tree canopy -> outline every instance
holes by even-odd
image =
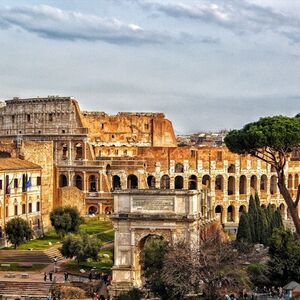
[[[295,199],[292,198],[286,186],[285,166],[289,158],[289,155],[293,148],[300,146],[300,119],[298,115],[295,117],[277,116],[261,118],[256,122],[246,124],[241,130],[233,130],[228,133],[224,140],[226,145],[230,151],[240,154],[248,154],[258,158],[274,167],[277,173],[277,184],[282,195],[288,207],[295,226],[299,242],[300,242],[300,221],[297,208],[300,198],[300,184],[298,187],[298,192]]]
[[[16,249],[20,244],[32,239],[33,235],[33,232],[29,225],[27,221],[19,217],[12,219],[6,223],[5,227],[5,231],[7,240],[13,244],[15,248]]]
[[[64,236],[68,233],[74,233],[78,232],[79,228],[79,225],[83,223],[83,219],[80,216],[78,209],[75,207],[58,207],[53,210],[50,214],[51,225],[53,226],[57,234],[63,237]]]
[[[64,239],[62,243],[62,247],[60,251],[63,256],[67,258],[71,258],[75,257],[78,263],[85,261],[89,258],[90,258],[96,261],[98,258],[98,252],[100,251],[101,245],[99,240],[95,237],[90,236],[86,234],[83,234],[79,236],[75,236],[71,234]]]

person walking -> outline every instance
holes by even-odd
[[[69,275],[68,272],[65,272],[64,275],[64,281],[67,282],[68,280]]]
[[[47,280],[47,274],[48,273],[44,272],[44,282],[48,281]]]
[[[51,272],[49,272],[49,278],[51,282],[53,279],[53,273]]]

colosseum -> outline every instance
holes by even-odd
[[[229,230],[235,230],[242,211],[246,210],[251,193],[257,192],[263,206],[270,203],[280,209],[285,221],[289,218],[288,210],[277,188],[275,172],[265,163],[249,156],[242,156],[231,153],[224,146],[216,147],[205,147],[177,146],[176,138],[172,124],[163,113],[130,113],[122,112],[115,115],[109,115],[104,112],[91,112],[81,111],[78,102],[72,97],[50,96],[46,98],[13,99],[2,102],[0,109],[0,153],[8,153],[12,156],[22,157],[42,167],[42,214],[46,217],[54,206],[76,204],[83,214],[110,214],[112,210],[113,191],[131,189],[182,190],[199,190],[206,196],[201,208],[202,218],[209,220],[219,220],[222,225]],[[287,165],[287,184],[291,193],[295,195],[299,184],[300,162],[300,152],[295,150]]]

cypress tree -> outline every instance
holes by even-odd
[[[250,227],[252,243],[254,243],[258,242],[257,225],[256,227],[257,221],[257,210],[256,201],[252,195],[251,194],[249,201],[248,220]]]
[[[237,240],[241,242],[245,242],[250,243],[252,242],[250,225],[249,222],[248,214],[244,212],[243,212],[240,218],[237,234]]]

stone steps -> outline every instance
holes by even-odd
[[[50,263],[52,262],[52,258],[47,255],[42,251],[19,250],[0,250],[0,261],[1,263],[12,262],[22,262],[43,263]]]
[[[57,248],[53,247],[51,248],[50,248],[44,251],[45,254],[53,261],[54,258],[57,258],[58,261],[61,260],[65,259],[64,258],[61,254],[59,250]]]
[[[48,295],[49,293],[50,288],[52,284],[51,283],[39,282],[16,282],[0,281],[0,296],[7,296],[11,295],[20,296],[37,296],[44,297]]]

